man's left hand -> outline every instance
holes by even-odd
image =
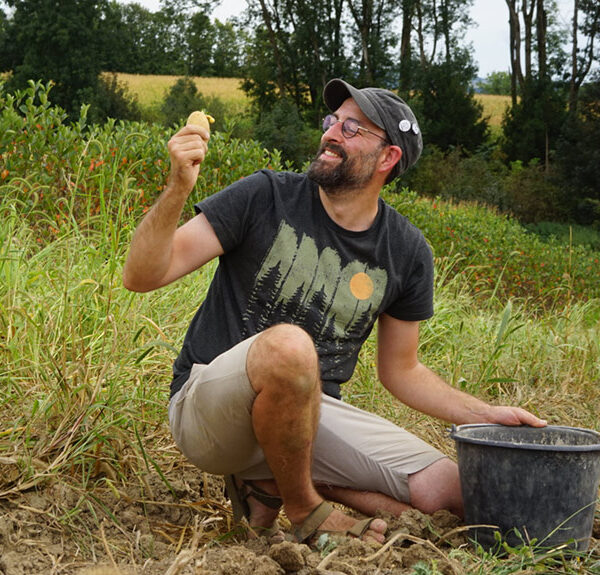
[[[502,406],[490,406],[486,417],[489,423],[493,423],[511,426],[528,425],[534,427],[543,427],[547,425],[547,421],[539,418],[526,410],[518,407]]]

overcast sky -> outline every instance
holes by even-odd
[[[467,32],[467,41],[473,45],[474,59],[479,68],[479,76],[484,77],[495,71],[509,71],[509,44],[508,10],[505,0],[475,0],[471,12],[471,17],[477,24]],[[213,12],[213,17],[223,21],[233,15],[240,14],[240,0],[222,0],[221,5]],[[558,4],[562,9],[558,20],[563,24],[568,25],[569,16],[568,7],[572,4],[572,0],[558,0]],[[159,9],[159,0],[135,0],[153,12]],[[120,0],[126,3],[130,0]]]

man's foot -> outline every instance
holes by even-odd
[[[383,543],[385,539],[385,532],[387,528],[387,523],[381,519],[373,518],[362,520],[357,520],[334,508],[330,503],[323,501],[308,515],[302,523],[296,526],[294,533],[295,538],[300,542],[313,540],[323,533],[361,538],[366,541],[373,540],[379,543]]]
[[[225,477],[227,493],[231,501],[234,514],[234,520],[239,523],[244,517],[254,533],[259,536],[264,535],[270,538],[283,535],[276,522],[282,503],[281,499],[272,492],[276,489],[274,481],[265,480],[259,481],[240,480],[231,475]]]

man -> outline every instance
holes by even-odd
[[[339,501],[370,516],[380,509],[398,514],[412,506],[429,513],[444,507],[460,515],[463,509],[456,465],[432,447],[393,424],[341,401],[340,385],[351,377],[360,348],[378,320],[378,373],[381,383],[402,402],[427,414],[456,424],[481,422],[541,426],[546,423],[521,408],[491,406],[446,384],[417,359],[419,322],[432,316],[432,253],[420,232],[379,197],[381,188],[416,162],[423,147],[418,123],[409,107],[392,92],[375,88],[358,89],[337,78],[324,87],[324,101],[333,113],[324,118],[322,145],[307,174],[257,172],[197,204],[195,217],[177,229],[184,203],[196,182],[210,135],[198,126],[185,126],[169,141],[171,172],[166,189],[136,230],[123,274],[125,287],[142,292],[159,288],[219,257],[220,262],[205,300],[190,324],[180,355],[175,362],[169,410],[170,425],[177,444],[188,460],[207,472],[224,475],[236,514],[244,513],[253,528],[272,529],[282,504],[299,540],[307,540],[321,532],[345,532],[382,542],[387,524],[379,518],[360,523],[323,500]]]

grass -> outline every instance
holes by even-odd
[[[168,132],[137,125],[110,126],[89,132],[62,125],[51,108],[29,108],[26,121],[39,128],[22,133],[22,117],[13,121],[6,102],[0,133],[0,153],[9,173],[0,183],[0,393],[0,506],[9,518],[33,514],[19,524],[24,531],[30,520],[38,532],[46,528],[77,544],[77,557],[114,556],[118,562],[142,564],[158,553],[176,555],[190,536],[190,523],[176,515],[184,506],[202,520],[204,543],[226,536],[231,526],[229,512],[206,486],[194,507],[182,498],[187,481],[207,482],[198,471],[188,469],[172,443],[166,422],[170,368],[197,302],[201,301],[216,267],[212,266],[152,294],[131,294],[122,287],[120,273],[133,230],[166,176],[163,154]],[[509,295],[518,280],[507,272],[506,259],[515,250],[540,249],[515,232],[502,217],[478,207],[429,202],[408,194],[386,198],[413,219],[432,223],[428,236],[436,254],[436,315],[422,326],[421,359],[452,384],[491,402],[521,405],[557,424],[599,429],[597,414],[600,373],[600,299],[575,297],[568,283],[539,296]],[[354,377],[345,387],[346,400],[398,422],[453,456],[446,424],[410,410],[389,396],[376,381],[374,333],[363,349]],[[484,574],[533,573],[599,573],[598,550],[577,556],[543,555],[526,546],[501,559],[468,549],[452,550],[469,572]],[[270,161],[278,168],[277,160],[246,143],[224,140],[215,133],[202,182],[211,191]],[[480,278],[484,265],[468,258],[481,251],[483,232],[492,243],[499,244],[505,259],[485,268],[486,282]],[[153,532],[142,534],[126,522],[134,503],[144,510]],[[534,259],[556,257],[561,266],[569,247],[549,243],[548,252],[533,252]],[[42,510],[41,497],[53,503]],[[146,552],[140,538],[155,550]],[[522,267],[521,276],[536,268]],[[568,297],[554,298],[556,290]]]

